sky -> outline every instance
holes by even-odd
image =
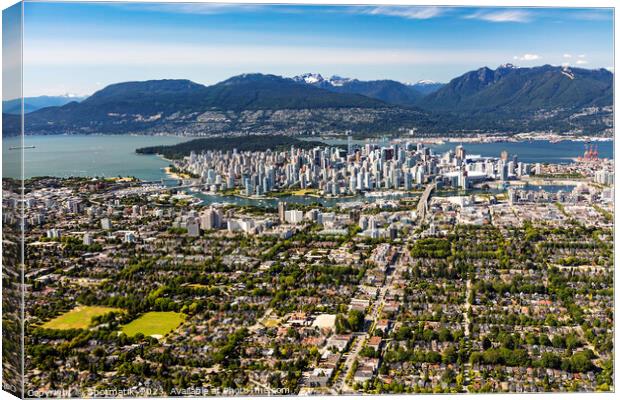
[[[89,95],[111,83],[135,80],[160,79],[186,79],[205,84],[213,84],[237,74],[255,72],[268,73],[290,77],[307,72],[363,79],[392,79],[404,82],[427,80],[445,82],[466,72],[484,66],[494,68],[507,62],[524,67],[548,64],[613,69],[613,11],[609,9],[427,7],[399,6],[320,6],[171,3],[48,3],[26,2],[24,9],[24,96],[72,94]]]
[[[22,8],[20,2],[2,11],[2,18],[2,94],[3,100],[18,98],[21,96],[21,74],[22,70],[21,65],[21,24]]]

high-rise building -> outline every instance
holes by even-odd
[[[610,185],[614,183],[614,172],[606,170],[607,169],[601,169],[603,170],[596,171],[595,174],[595,181],[598,183],[606,185]]]
[[[286,214],[285,216],[286,210],[286,206],[287,206],[285,202],[278,202],[278,212],[279,220],[281,223],[285,223],[286,221]]]
[[[508,166],[504,161],[500,161],[498,166],[499,170],[499,179],[502,181],[507,181],[508,179]]]
[[[370,216],[368,220],[368,226],[370,230],[376,230],[377,228],[377,222],[374,216]]]
[[[458,177],[458,181],[459,179],[458,185],[461,189],[465,190],[468,189],[469,183],[467,172],[465,169],[462,169],[459,174]]]
[[[404,177],[404,190],[408,191],[412,189],[412,182],[411,173],[409,172],[405,172]]]
[[[363,231],[367,229],[368,227],[368,217],[367,217],[363,215],[359,218],[359,223],[358,221],[359,226]]]
[[[304,215],[303,211],[299,210],[287,210],[285,213],[285,221],[289,223],[296,224],[302,223]]]
[[[221,216],[218,210],[212,207],[202,212],[200,216],[200,229],[205,230],[218,229],[221,225]]]
[[[110,230],[111,228],[111,223],[109,218],[104,218],[100,220],[101,224],[101,228],[104,230]]]
[[[536,175],[541,175],[542,173],[542,165],[540,163],[536,163],[534,172],[535,172]]]
[[[518,196],[515,190],[513,189],[509,189],[508,192],[508,201],[510,205],[512,205],[516,204],[518,200]]]
[[[398,234],[398,230],[395,224],[391,224],[388,230],[390,239],[393,240],[397,238]]]
[[[456,159],[463,161],[466,157],[466,152],[463,146],[462,145],[458,145],[455,149],[455,155]]]
[[[189,237],[197,237],[200,235],[198,219],[197,218],[187,222],[187,233]]]

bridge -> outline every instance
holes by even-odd
[[[159,184],[164,186],[162,187],[158,187],[152,188],[146,191],[152,191],[154,192],[164,190],[179,190],[204,187],[206,185],[203,183],[192,183],[183,185],[171,186],[165,186],[163,182],[163,181],[155,181],[151,182],[141,182],[142,185],[146,185]]]
[[[417,216],[421,224],[425,221],[428,210],[428,203],[431,196],[432,191],[436,190],[437,184],[434,182],[427,185],[421,197],[417,207]]]

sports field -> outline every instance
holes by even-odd
[[[43,328],[50,329],[64,330],[71,329],[85,329],[89,327],[93,317],[104,315],[111,312],[123,312],[123,309],[109,307],[97,306],[79,306],[49,321],[42,325]]]
[[[209,288],[209,286],[207,285],[196,283],[192,283],[194,284],[188,284],[187,287],[194,289],[200,289]]]
[[[183,314],[172,312],[147,312],[138,318],[132,321],[128,324],[122,327],[122,332],[131,337],[141,332],[145,336],[151,336],[159,338],[177,328],[182,322],[184,318]]]

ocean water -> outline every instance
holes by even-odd
[[[499,157],[503,150],[507,150],[510,156],[516,154],[519,161],[530,163],[549,163],[564,164],[571,163],[573,159],[583,155],[586,147],[590,145],[582,141],[568,141],[553,142],[542,140],[536,140],[534,141],[479,143],[462,143],[465,149],[467,154],[478,155],[485,157]],[[599,141],[590,143],[598,148],[599,158],[613,158],[613,141]],[[454,148],[461,143],[455,142],[441,144],[427,145],[436,153],[444,153]],[[353,145],[362,145],[366,143],[383,144],[389,145],[389,141],[383,141],[376,139],[370,141],[358,140],[352,140]],[[326,144],[337,145],[347,145],[347,139],[327,139],[323,140]],[[311,140],[320,141],[320,138],[306,138],[303,140]]]
[[[553,142],[538,140],[536,141],[510,142],[480,143],[462,143],[465,149],[467,154],[471,154],[480,155],[484,157],[499,157],[502,151],[506,150],[509,154],[509,158],[516,154],[519,161],[530,163],[549,163],[562,164],[571,163],[573,159],[583,155],[586,147],[586,142],[570,141]],[[613,158],[613,141],[600,141],[591,143],[598,148],[599,158]],[[458,143],[448,143],[444,144],[429,146],[437,153],[442,153],[454,148]]]
[[[49,176],[67,177],[72,176],[96,176],[101,177],[134,176],[143,180],[156,180],[166,176],[162,168],[169,166],[168,162],[155,155],[141,155],[134,152],[138,148],[156,145],[166,145],[175,144],[189,139],[185,137],[169,136],[92,135],[55,135],[53,136],[25,136],[24,141],[24,147],[35,146],[31,149],[24,149],[24,177]],[[19,177],[19,163],[18,150],[10,150],[11,147],[20,146],[20,138],[15,137],[3,139],[3,177]]]

